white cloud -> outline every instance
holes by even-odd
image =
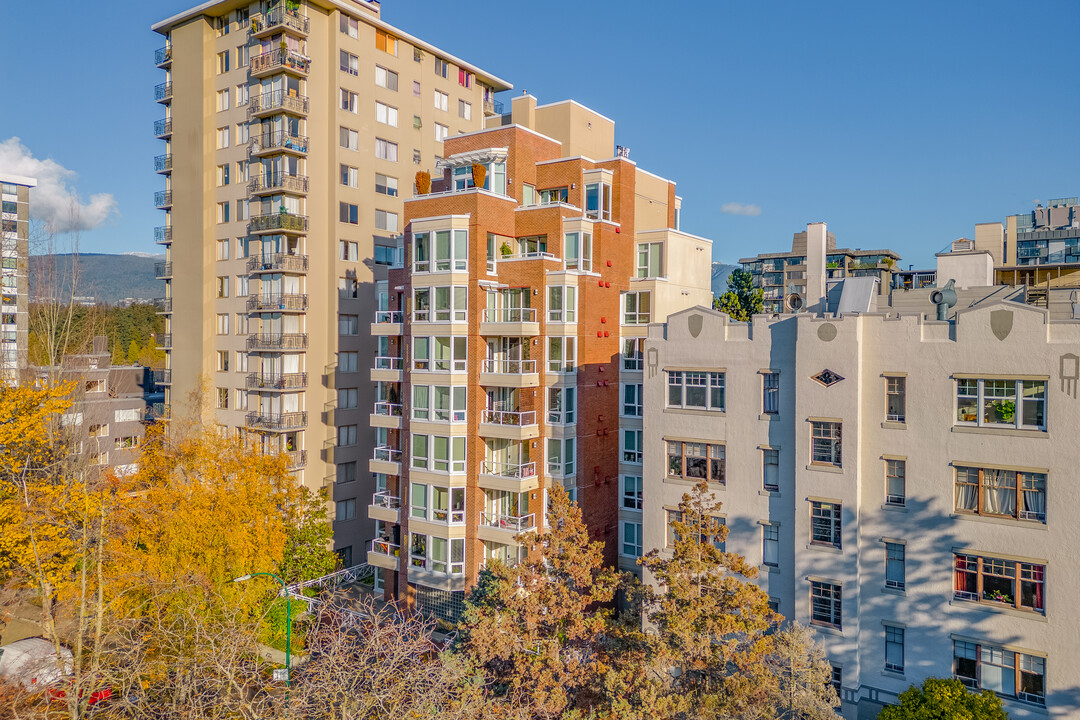
[[[748,204],[733,202],[723,203],[720,209],[721,212],[727,214],[749,216],[759,216],[762,211],[761,206],[754,204]]]
[[[32,218],[44,223],[49,231],[57,233],[92,230],[104,224],[117,210],[117,204],[113,194],[101,193],[91,195],[88,202],[83,202],[76,189],[68,184],[76,179],[77,174],[51,159],[39,160],[16,136],[0,143],[0,169],[11,174],[35,178],[38,185],[31,191],[30,208]]]

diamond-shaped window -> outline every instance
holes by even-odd
[[[811,378],[826,387],[829,387],[844,380],[845,378],[827,368]]]

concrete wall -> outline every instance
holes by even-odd
[[[937,275],[939,288],[951,279],[956,280],[955,285],[960,288],[971,287],[987,287],[994,284],[994,259],[991,253],[987,251],[976,251],[972,252],[954,252],[937,254]]]

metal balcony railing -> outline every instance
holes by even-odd
[[[298,469],[306,466],[306,451],[302,450],[282,453],[286,456],[287,467],[290,469]]]
[[[173,236],[171,226],[160,226],[155,228],[155,243],[171,243]]]
[[[294,193],[307,193],[309,186],[308,178],[304,176],[281,173],[269,173],[258,175],[248,182],[248,193],[264,193],[274,191],[280,191]]]
[[[155,94],[155,101],[166,103],[172,100],[171,99],[173,94],[173,82],[166,82],[157,85],[154,90]]]
[[[247,339],[247,350],[282,350],[307,349],[307,335],[300,333],[291,334],[259,334],[249,335]]]
[[[522,464],[515,464],[496,461],[484,461],[482,468],[484,474],[518,479],[536,477],[536,466],[535,462],[530,462]]]
[[[482,365],[481,372],[486,373],[509,374],[528,374],[536,372],[536,360],[504,360],[484,359]]]
[[[400,311],[394,311],[384,310],[375,312],[375,324],[399,324],[403,322],[403,313]]]
[[[170,385],[172,382],[172,374],[171,369],[165,369],[161,370],[153,370],[153,380],[156,385]]]
[[[308,228],[308,216],[285,213],[275,213],[271,214],[255,215],[250,217],[248,227],[249,232],[257,232],[279,230],[298,232],[305,232]]]
[[[493,323],[513,323],[536,322],[536,308],[485,308],[483,312],[482,322]]]
[[[303,427],[307,425],[307,412],[269,413],[251,412],[246,415],[246,423],[249,427],[273,430],[283,430]]]
[[[158,333],[155,337],[157,347],[161,349],[172,349],[172,334],[162,333]]]
[[[159,138],[172,134],[173,128],[173,123],[172,118],[165,118],[154,121],[154,135]]]
[[[307,387],[307,373],[286,373],[282,374],[268,373],[250,373],[246,379],[246,388],[256,390],[280,390],[303,389]]]
[[[306,272],[308,268],[308,257],[304,255],[296,255],[284,253],[275,253],[263,255],[256,255],[249,258],[247,265],[248,273],[265,272]]]
[[[310,69],[310,59],[291,50],[279,48],[250,57],[249,70],[253,75],[280,69],[290,70],[300,74],[307,75]]]
[[[309,101],[308,97],[288,93],[284,90],[274,90],[250,97],[248,105],[248,114],[253,115],[279,110],[296,114],[305,114],[309,112]]]
[[[173,165],[173,154],[165,154],[154,157],[154,170],[158,173],[168,173],[172,171]]]
[[[160,67],[172,61],[172,46],[166,46],[156,50],[154,56],[155,65]]]
[[[517,532],[522,532],[534,528],[534,514],[530,514],[525,516],[518,516],[506,515],[495,512],[485,512],[481,514],[481,523],[486,526]]]
[[[279,7],[266,13],[256,13],[250,17],[249,34],[253,36],[263,33],[272,32],[279,28],[286,29],[305,35],[309,32],[309,19],[296,12],[283,7]]]
[[[306,153],[308,148],[308,137],[296,135],[283,131],[275,131],[257,135],[251,138],[250,147],[251,154],[274,150],[288,150],[300,153]]]
[[[172,262],[159,262],[155,264],[155,275],[157,279],[162,279],[171,277],[173,273],[172,266]]]
[[[374,405],[374,414],[376,415],[392,417],[402,417],[402,404],[383,402],[376,402]]]
[[[302,311],[307,309],[308,299],[307,294],[255,294],[249,296],[247,300],[247,311],[269,311],[273,310],[284,311]]]
[[[154,301],[158,313],[172,313],[172,298],[156,298]]]
[[[156,191],[154,196],[155,208],[164,209],[172,206],[173,202],[173,193],[169,190],[162,191]]]
[[[536,424],[536,416],[535,411],[526,411],[528,412],[514,411],[483,410],[481,422],[486,423],[521,427]]]

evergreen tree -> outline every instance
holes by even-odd
[[[751,272],[740,269],[735,269],[728,278],[728,290],[719,298],[714,298],[713,307],[728,314],[732,320],[745,322],[751,319],[752,315],[762,313],[764,309],[762,289],[753,287]]]

